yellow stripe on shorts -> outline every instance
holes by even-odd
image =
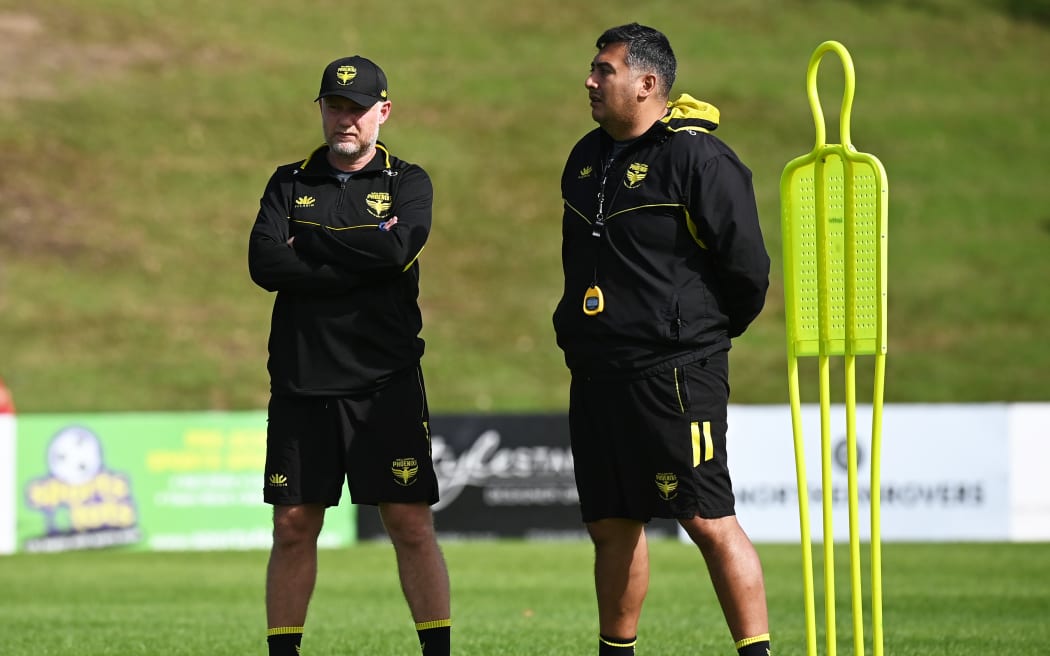
[[[707,461],[713,459],[713,446],[711,434],[711,426],[709,421],[704,421],[702,425],[702,432],[700,422],[692,422],[690,428],[691,428],[693,467],[699,466],[702,461]],[[701,445],[701,435],[703,440]]]

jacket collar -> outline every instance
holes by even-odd
[[[314,150],[298,167],[299,171],[313,175],[330,175],[331,169],[326,157],[328,148],[327,144],[323,144]],[[381,142],[376,142],[376,155],[361,169],[354,173],[358,174],[392,169],[392,158],[386,146]]]

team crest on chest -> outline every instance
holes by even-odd
[[[624,185],[630,189],[636,188],[642,183],[646,176],[649,168],[647,164],[637,162],[630,164],[626,172],[624,180]]]
[[[385,192],[372,192],[367,195],[365,200],[369,213],[378,218],[385,218],[391,208],[392,204],[391,195]]]

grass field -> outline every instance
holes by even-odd
[[[767,309],[735,349],[733,393],[738,403],[782,403],[786,397],[777,182],[785,163],[813,146],[813,126],[804,90],[808,56],[825,39],[841,40],[853,55],[857,77],[852,143],[884,161],[890,179],[890,351],[887,401],[1036,401],[1049,399],[1050,251],[1050,187],[1045,183],[1050,135],[1047,3],[1043,0],[737,1],[693,8],[667,0],[592,3],[542,0],[519,4],[423,0],[403,0],[373,12],[326,0],[304,7],[275,0],[148,2],[141,0],[51,0],[45,3],[0,0],[0,371],[22,412],[156,410],[259,409],[267,402],[265,354],[271,296],[251,284],[246,272],[246,240],[265,180],[277,164],[300,159],[321,140],[314,98],[320,69],[335,57],[359,51],[379,61],[389,73],[394,110],[382,136],[395,153],[426,166],[436,183],[435,231],[422,259],[426,357],[432,409],[439,412],[551,410],[564,407],[568,380],[549,322],[560,291],[558,177],[570,145],[592,126],[582,85],[599,32],[634,19],[666,30],[677,51],[680,71],[677,87],[722,108],[721,134],[753,169],[764,228],[775,269]],[[829,138],[836,139],[841,70],[831,57],[820,71]]]
[[[397,155],[424,165],[436,182],[435,231],[422,259],[428,390],[433,413],[545,411],[565,408],[568,377],[553,340],[549,316],[560,292],[558,176],[570,146],[591,127],[583,84],[597,34],[611,25],[636,20],[666,30],[679,56],[679,90],[709,101],[722,109],[721,135],[752,169],[774,274],[767,309],[734,350],[733,402],[786,402],[778,183],[785,162],[813,147],[813,126],[805,95],[805,71],[811,51],[828,38],[844,42],[857,65],[852,142],[883,160],[890,180],[890,343],[887,402],[1050,401],[1050,186],[1046,183],[1050,145],[1050,9],[1046,0],[737,0],[725,3],[534,0],[524,3],[411,0],[375,5],[319,0],[304,4],[267,0],[47,0],[0,0],[0,368],[21,413],[262,409],[268,394],[264,364],[271,296],[250,284],[245,247],[263,185],[275,166],[304,157],[321,139],[313,96],[324,63],[354,52],[375,58],[390,75],[394,112],[381,137]],[[151,553],[102,551],[0,557],[0,656],[264,654],[263,552]],[[1050,642],[1050,548],[1045,544],[889,544],[884,547],[886,656],[977,656],[1042,653]],[[503,542],[445,544],[453,582],[455,652],[460,656],[572,656],[595,653],[596,627],[588,544]],[[322,552],[322,574],[308,625],[305,654],[415,654],[418,649],[386,544]],[[639,655],[734,653],[702,565],[690,547],[656,541]],[[776,654],[804,653],[799,547],[762,544]],[[829,58],[819,77],[829,138],[834,140],[842,70]],[[842,655],[852,653],[846,595],[838,603]]]
[[[17,556],[0,559],[4,595],[0,596],[0,651],[9,656],[245,655],[265,653],[262,589],[266,552],[178,553],[126,553],[109,551]],[[1050,552],[1044,544],[884,544],[884,597],[885,654],[895,656],[977,656],[1042,653],[1050,639],[1045,610],[1050,606]],[[453,585],[454,653],[463,656],[576,656],[596,653],[596,623],[590,575],[591,553],[587,543],[499,542],[454,542],[444,545]],[[397,587],[390,546],[366,542],[346,550],[321,551],[321,574],[308,621],[303,653],[318,656],[341,654],[411,654],[419,652],[412,624]],[[706,573],[693,548],[669,539],[652,542],[652,580],[640,631],[639,654],[734,654]],[[758,545],[766,573],[775,654],[805,654],[799,547],[787,545]],[[841,654],[852,654],[849,601],[843,597],[837,608]],[[847,581],[844,552],[837,557],[839,586]]]

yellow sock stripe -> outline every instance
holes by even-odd
[[[768,642],[770,639],[770,635],[767,633],[743,639],[735,643],[735,648],[739,649],[755,643],[764,641]]]
[[[267,632],[267,636],[282,635],[288,634],[303,633],[304,630],[304,626],[289,626],[285,627],[279,627],[269,628]]]
[[[451,619],[443,619],[441,620],[437,620],[422,622],[417,622],[415,625],[416,630],[419,631],[436,628],[447,627],[451,626]]]
[[[629,642],[619,643],[608,640],[601,636],[599,636],[600,642],[614,647],[631,647],[636,645],[637,639],[632,640]]]

